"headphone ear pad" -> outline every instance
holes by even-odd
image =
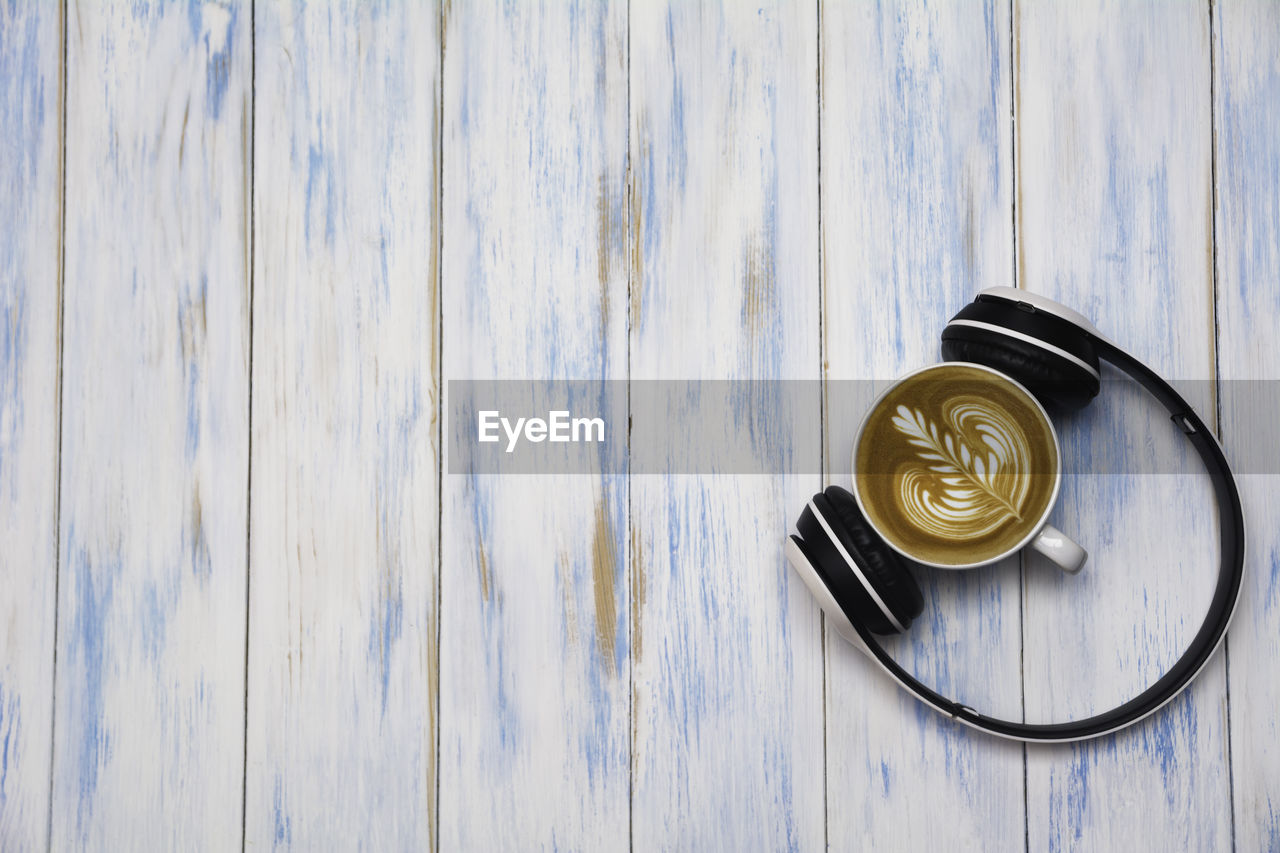
[[[813,506],[806,505],[797,522],[801,549],[810,564],[823,579],[832,595],[852,623],[860,624],[873,633],[883,635],[899,633],[897,628],[874,601],[832,542],[815,514],[822,513],[825,523],[833,528],[840,523],[821,508],[814,510],[822,494],[814,496]],[[869,577],[860,556],[850,546],[845,545],[846,551],[865,576]]]
[[[833,519],[832,528],[887,606],[904,629],[909,629],[912,622],[923,611],[923,595],[903,558],[889,547],[870,526],[862,514],[852,493],[838,486],[829,486],[822,495],[815,496],[814,502],[828,519]],[[889,633],[897,633],[891,627]]]
[[[1101,391],[1098,377],[1064,357],[1022,340],[986,330],[949,326],[944,332],[941,347],[943,360],[976,363],[997,370],[1020,383],[1045,405],[1063,411],[1077,410],[1087,405]]]

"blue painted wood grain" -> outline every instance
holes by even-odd
[[[281,3],[258,4],[255,21],[253,435],[245,846],[258,849],[424,849],[434,845],[435,815],[437,525],[438,521],[438,254],[439,10],[433,3]]]
[[[14,2],[0,3],[0,207],[0,413],[0,850],[38,850],[47,845],[55,605],[57,420],[58,304],[60,258],[62,21],[58,7]]]
[[[1212,292],[1212,189],[1209,19],[1207,4],[1094,3],[1055,6],[1030,3],[1015,5],[1019,284],[1086,311],[1104,333],[1174,380],[1210,379],[1214,371]],[[1135,696],[1176,661],[1199,626],[1213,590],[1215,556],[1211,490],[1187,444],[1162,411],[1134,385],[1108,381],[1104,394],[1080,415],[1058,421],[1067,460],[1126,460],[1124,468],[1065,477],[1054,524],[1079,536],[1092,555],[1083,573],[1065,577],[1036,557],[1027,558],[1024,597],[1024,678],[1028,719],[1080,718]],[[1232,837],[1223,660],[1219,658],[1167,709],[1138,726],[1097,742],[1027,750],[1028,839],[1032,846],[1054,849],[1227,849]],[[1213,413],[1208,383],[1188,388],[1189,400],[1201,411]]]
[[[1013,3],[961,8],[888,4],[543,4],[68,3],[67,129],[59,130],[63,23],[57,6],[0,4],[0,578],[0,849],[236,848],[245,775],[245,847],[771,849],[952,847],[1270,849],[1280,846],[1274,679],[1280,568],[1275,477],[1245,477],[1251,571],[1229,653],[1167,711],[1132,731],[1088,745],[1032,749],[1023,751],[952,727],[912,703],[823,630],[814,605],[776,549],[817,478],[502,478],[444,475],[437,438],[443,378],[887,378],[934,357],[939,324],[980,286],[1013,283],[1075,304],[1158,369],[1177,378],[1275,378],[1280,161],[1276,143],[1280,17],[1268,3]],[[1084,576],[1063,579],[1033,558],[980,574],[923,576],[929,610],[896,652],[926,680],[1009,716],[1082,715],[1135,691],[1180,652],[1209,598],[1208,488],[1196,477],[1073,477],[1056,520],[1094,552]],[[1137,393],[1110,386],[1102,402],[1060,424],[1068,456],[1178,454],[1179,439]],[[831,410],[821,423],[829,480],[846,483],[852,414]],[[1227,453],[1251,443],[1252,401],[1220,391]],[[66,249],[65,335],[59,340],[59,241]],[[60,556],[56,697],[53,566]],[[61,439],[61,528],[53,522]],[[59,232],[64,144],[67,229]]]
[[[627,487],[620,475],[540,477],[444,475],[442,490],[440,729],[440,849],[624,849],[628,848],[630,597],[627,582]],[[525,3],[473,2],[444,8],[443,375],[450,378],[617,379],[626,377],[627,265],[626,200],[627,148],[626,3]]]
[[[827,3],[823,5],[822,132],[823,329],[825,375],[834,393],[844,380],[887,380],[936,361],[942,324],[982,287],[1013,284],[1013,167],[1010,119],[1011,71],[1008,3],[990,2],[979,6]],[[836,635],[827,631],[827,835],[834,849],[880,846],[889,849],[1004,849],[1021,839],[1024,829],[1022,748],[947,722],[883,677],[878,668]],[[926,608],[906,637],[886,639],[886,646],[918,678],[988,714],[1021,719],[1020,567],[1016,557],[979,572],[918,571]],[[852,441],[864,411],[840,409],[841,401],[866,402],[860,395],[829,393],[825,410],[827,479],[849,489]]]
[[[818,412],[819,338],[817,99],[817,15],[812,3],[751,4],[632,3],[630,27],[633,272],[631,287],[631,379],[808,379],[813,385],[812,412]],[[797,510],[820,484],[815,476],[683,476],[635,477],[631,484],[632,566],[634,591],[632,840],[636,849],[815,849],[823,845],[822,656],[818,608],[782,559],[781,544]],[[816,416],[807,423],[815,444],[821,424]],[[733,420],[751,417],[744,400]],[[737,427],[729,420],[721,426],[727,438]]]
[[[57,849],[237,847],[243,755],[245,546],[248,448],[248,184],[251,15],[248,4],[73,4],[68,8],[64,329],[58,653],[51,845]]]
[[[1266,406],[1275,394],[1254,395],[1245,380],[1280,380],[1280,344],[1275,336],[1280,310],[1280,143],[1280,7],[1268,2],[1214,4],[1216,208],[1218,359],[1223,440],[1229,457],[1263,459],[1275,454],[1276,414]],[[1280,653],[1280,477],[1247,471],[1240,482],[1246,515],[1246,575],[1243,596],[1227,643],[1235,838],[1238,850],[1280,850],[1280,737],[1275,710],[1280,700],[1275,664]]]

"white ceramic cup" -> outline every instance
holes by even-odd
[[[1064,571],[1071,573],[1078,572],[1087,560],[1087,552],[1058,529],[1046,522],[1057,500],[1062,478],[1061,445],[1051,420],[1042,405],[1024,386],[1005,374],[983,365],[967,362],[943,362],[918,369],[901,376],[880,394],[864,416],[855,435],[851,456],[852,492],[864,518],[886,545],[905,557],[919,564],[944,569],[970,569],[992,564],[1028,547],[1042,554]],[[954,366],[970,367],[990,373],[1014,386],[1039,413],[1043,427],[1048,431],[1055,449],[1055,465],[1052,493],[1042,514],[1023,539],[1005,551],[988,559],[964,564],[944,564],[926,560],[895,544],[874,522],[868,513],[858,489],[856,464],[857,452],[862,436],[871,416],[891,392],[906,380],[926,372]]]

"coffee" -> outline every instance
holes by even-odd
[[[865,421],[854,452],[855,492],[868,519],[889,543],[908,556],[926,563],[959,566],[986,562],[1022,545],[1038,529],[1057,493],[1059,462],[1055,435],[1043,410],[1024,389],[994,371],[962,363],[946,363],[923,370],[902,380],[879,399]]]

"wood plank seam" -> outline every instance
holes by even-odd
[[[823,114],[824,102],[823,98],[824,40],[824,0],[815,0],[817,43],[815,47],[816,125],[815,138],[816,144],[817,196],[817,309],[818,353],[817,373],[820,385],[819,401],[819,488],[825,485],[822,481],[828,465],[826,454],[829,438],[827,420],[827,379],[824,367],[827,357],[825,322],[825,232],[823,226],[823,173],[822,168]],[[823,850],[830,849],[829,754],[828,685],[830,670],[828,658],[828,633],[825,612],[819,612],[819,642],[821,649],[822,775]]]
[[[1018,127],[1018,85],[1019,73],[1017,0],[1007,0],[1010,29],[1008,42],[1009,84],[1011,190],[1010,199],[1010,226],[1012,258],[1010,267],[1011,283],[1015,288],[1023,286],[1019,275],[1019,202],[1020,184],[1019,179],[1020,151]],[[1026,558],[1019,552],[1018,559],[1018,577],[1019,707],[1022,721],[1026,722],[1025,641]],[[1024,852],[1030,853],[1030,836],[1028,764],[1029,745],[1024,743],[1021,748],[1024,839]]]
[[[1210,219],[1210,309],[1213,314],[1213,340],[1210,351],[1213,362],[1213,410],[1210,414],[1217,441],[1222,442],[1222,373],[1220,351],[1222,344],[1221,325],[1219,319],[1219,293],[1217,289],[1217,166],[1217,103],[1216,70],[1217,43],[1213,35],[1214,11],[1213,0],[1207,0],[1208,12],[1208,134],[1210,141],[1208,148],[1208,168],[1210,172],[1210,191],[1208,195],[1208,213]],[[1235,811],[1235,776],[1234,757],[1231,753],[1231,637],[1227,635],[1222,640],[1222,668],[1225,672],[1222,682],[1226,707],[1226,723],[1223,727],[1226,738],[1226,793],[1231,831],[1231,849],[1234,853],[1236,842]]]
[[[57,453],[55,467],[55,507],[53,531],[54,543],[54,605],[52,670],[51,683],[48,816],[46,835],[46,847],[51,850],[53,833],[54,758],[56,748],[58,616],[60,599],[61,555],[60,539],[61,519],[63,376],[63,321],[65,309],[66,225],[67,44],[67,0],[61,0],[59,5],[61,54],[60,77],[60,112],[58,133],[59,143],[59,219],[57,285],[57,342],[56,391]]]
[[[253,427],[254,353],[255,346],[254,323],[256,260],[256,213],[257,201],[255,175],[256,153],[256,114],[257,96],[256,87],[257,53],[256,40],[257,0],[250,0],[250,64],[249,143],[247,163],[249,189],[247,196],[248,209],[246,219],[248,252],[246,278],[248,284],[247,305],[248,346],[247,453],[245,531],[245,597],[242,754],[241,805],[241,823],[240,844],[242,853],[246,849],[248,790],[249,669],[251,641],[252,585],[252,537]]]
[[[435,289],[435,312],[436,328],[434,378],[436,385],[436,583],[434,609],[433,647],[429,652],[428,667],[432,682],[428,690],[433,704],[433,739],[430,760],[433,777],[428,786],[435,792],[429,806],[430,837],[428,842],[433,853],[439,853],[440,835],[439,831],[441,718],[443,705],[440,694],[440,659],[442,652],[441,609],[444,574],[443,568],[444,422],[446,415],[444,408],[443,347],[444,329],[443,303],[444,175],[444,97],[446,89],[445,62],[448,9],[451,0],[437,0],[437,82],[435,112],[435,138],[436,150],[434,159],[435,201],[433,260],[432,278]]]
[[[1017,0],[1009,0],[1008,11],[1010,26],[1008,45],[1008,59],[1010,71],[1010,155],[1011,166],[1010,225],[1012,258],[1010,269],[1012,286],[1021,288],[1019,260],[1019,202],[1020,186],[1019,178],[1020,152],[1018,125],[1018,83],[1019,73]],[[1019,552],[1018,559],[1019,569],[1018,573],[1019,705],[1022,721],[1026,723],[1025,633],[1026,558]],[[1024,852],[1030,853],[1030,826],[1028,753],[1029,745],[1024,743],[1021,748],[1024,839]]]
[[[640,620],[643,597],[643,579],[637,527],[633,516],[630,461],[632,432],[631,407],[631,344],[637,287],[637,265],[642,262],[639,255],[641,237],[636,215],[637,196],[632,146],[632,115],[631,22],[632,0],[626,0],[625,9],[626,30],[625,57],[626,94],[625,171],[627,210],[626,250],[627,254],[627,305],[625,363],[627,432],[626,505],[627,540],[629,544],[625,570],[628,592],[628,687],[627,826],[629,851],[634,851],[635,772],[636,768],[636,691],[635,676],[640,650]]]
[[[1275,61],[1280,32],[1280,7],[1268,2],[1212,3],[1213,111],[1215,124],[1214,237],[1215,308],[1218,325],[1219,430],[1229,442],[1228,456],[1257,459],[1274,456],[1274,392],[1257,393],[1263,386],[1276,387],[1280,357],[1274,332],[1280,304],[1274,271],[1280,267],[1280,211],[1275,188],[1280,185],[1280,149],[1274,129],[1280,125],[1280,67]],[[1231,742],[1242,747],[1232,753],[1231,796],[1237,850],[1280,850],[1280,759],[1277,754],[1275,661],[1280,654],[1277,595],[1280,590],[1280,545],[1275,520],[1280,517],[1280,480],[1269,466],[1237,471],[1246,515],[1246,586],[1229,635],[1227,685]]]

